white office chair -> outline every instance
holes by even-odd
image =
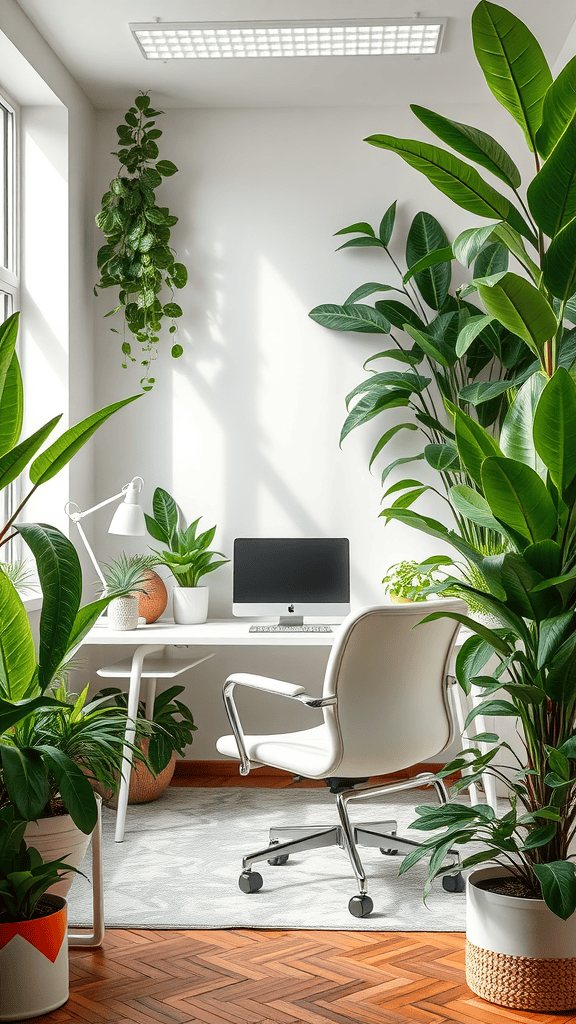
[[[462,601],[445,599],[420,603],[368,607],[345,619],[329,656],[321,698],[307,694],[303,686],[246,673],[233,674],[225,681],[223,696],[233,735],[222,736],[217,742],[218,752],[240,760],[240,775],[267,764],[307,778],[325,780],[336,797],[340,825],[332,827],[286,827],[270,829],[270,846],[244,857],[238,886],[247,894],[260,890],[263,877],[251,867],[260,860],[283,865],[291,853],[335,845],[347,850],[360,892],[351,898],[348,909],[356,917],[365,917],[374,909],[356,844],[378,847],[385,853],[407,853],[419,843],[396,836],[396,822],[389,820],[351,825],[346,807],[350,801],[422,786],[434,786],[441,804],[448,800],[445,785],[429,772],[399,782],[366,787],[369,777],[400,772],[418,763],[432,760],[451,743],[454,732],[448,689],[454,680],[449,674],[449,664],[459,627],[458,623],[446,617],[415,627],[426,615],[438,610],[466,613],[467,607]],[[302,731],[272,735],[244,735],[233,698],[234,686],[245,686],[295,699],[312,708],[322,708],[323,724]],[[463,891],[457,852],[449,851],[456,871],[443,876],[443,886],[449,891]]]

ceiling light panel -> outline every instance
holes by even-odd
[[[280,57],[369,56],[437,54],[440,50],[446,19],[424,19],[420,19],[296,22],[174,23],[130,24],[130,28],[144,57],[149,60]]]

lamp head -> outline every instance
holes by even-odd
[[[139,496],[143,488],[143,479],[137,476],[123,488],[124,499],[115,512],[109,527],[109,533],[127,536],[143,536],[146,532],[145,520],[143,511],[139,504]]]

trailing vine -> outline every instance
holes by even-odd
[[[179,221],[167,208],[157,205],[155,190],[165,177],[170,177],[178,170],[172,161],[159,159],[157,140],[162,134],[154,119],[163,113],[152,108],[149,96],[141,94],[126,114],[124,123],[117,127],[119,150],[112,154],[118,157],[121,167],[102,199],[102,208],[95,221],[107,239],[98,252],[97,261],[101,277],[94,290],[115,287],[119,289],[118,304],[104,316],[111,316],[122,310],[124,318],[123,331],[112,326],[113,333],[122,334],[123,367],[127,369],[128,361],[136,362],[126,328],[141,346],[141,364],[145,370],[140,382],[144,391],[150,390],[156,379],[150,375],[151,365],[157,355],[160,331],[166,318],[172,321],[169,331],[172,337],[171,355],[176,358],[182,355],[183,349],[174,337],[177,333],[176,320],[182,316],[182,308],[174,300],[174,290],[186,286],[188,276],[186,267],[176,260],[176,253],[170,245],[170,229]],[[172,292],[170,301],[163,303],[159,296],[165,286]]]

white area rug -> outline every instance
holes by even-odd
[[[401,858],[384,856],[376,849],[360,848],[375,909],[369,918],[356,919],[347,910],[349,898],[358,891],[347,854],[336,847],[293,855],[284,866],[257,865],[265,884],[258,893],[246,895],[237,888],[242,856],[266,847],[270,825],[310,824],[329,825],[338,823],[334,797],[326,790],[214,788],[169,788],[158,802],[128,807],[125,841],[119,845],[114,842],[115,812],[103,810],[105,922],[108,927],[175,929],[245,928],[432,931],[464,931],[464,894],[447,894],[437,881],[425,907],[421,898],[427,870],[423,861],[399,879],[397,873]],[[434,802],[433,790],[401,793],[384,809],[381,801],[364,802],[352,810],[352,817],[362,821],[397,818],[399,833],[417,839],[425,835],[405,828],[414,818],[413,805]],[[69,894],[69,922],[74,927],[91,924],[91,884],[77,876]],[[81,869],[90,876],[90,854]]]

